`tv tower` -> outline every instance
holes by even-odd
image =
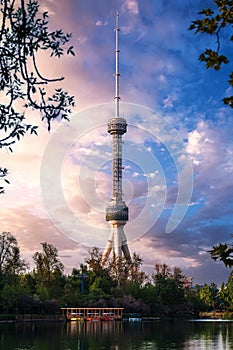
[[[127,132],[127,121],[119,116],[119,104],[120,100],[119,91],[119,50],[118,46],[119,28],[118,24],[119,16],[117,11],[116,18],[116,26],[115,30],[116,34],[116,41],[115,58],[116,62],[115,81],[115,117],[109,120],[107,127],[107,131],[112,135],[112,199],[106,209],[106,221],[109,222],[111,229],[110,235],[105,249],[102,256],[102,264],[103,266],[112,251],[116,259],[122,258],[123,254],[125,258],[130,259],[130,255],[124,230],[124,226],[128,220],[128,208],[126,204],[123,200],[122,185],[122,135]]]

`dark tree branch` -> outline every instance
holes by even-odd
[[[195,31],[195,34],[201,33],[202,34],[206,34],[211,36],[215,35],[217,45],[216,50],[207,49],[199,55],[199,60],[205,63],[207,69],[212,68],[216,70],[220,70],[223,64],[226,64],[230,62],[231,56],[229,59],[225,54],[220,54],[221,49],[221,35],[223,28],[227,27],[232,29],[233,23],[233,6],[232,1],[226,0],[214,0],[213,2],[216,6],[215,10],[210,9],[208,8],[201,11],[199,13],[202,17],[202,19],[198,19],[193,21],[188,29]],[[223,103],[233,108],[233,96],[230,96],[223,98]],[[231,37],[229,41],[231,42],[233,37]]]
[[[48,130],[50,130],[52,120],[58,118],[64,119],[68,120],[68,116],[71,112],[71,108],[75,105],[74,100],[74,96],[69,96],[68,93],[59,88],[55,88],[55,92],[51,96],[47,96],[47,92],[44,87],[62,81],[64,77],[48,78],[43,75],[39,69],[37,63],[37,55],[41,50],[59,58],[64,53],[64,49],[71,38],[71,34],[64,34],[62,30],[57,30],[53,32],[48,32],[48,16],[46,12],[39,16],[39,4],[37,0],[20,0],[18,7],[16,0],[2,0],[0,3],[0,16],[1,20],[0,35],[0,92],[4,102],[0,106],[0,148],[7,147],[12,151],[10,147],[13,144],[27,133],[36,133],[36,127],[26,122],[26,109],[35,109],[41,112],[42,117],[47,123]],[[22,104],[18,112],[16,101],[22,100]],[[67,54],[74,54],[71,46],[67,51]]]

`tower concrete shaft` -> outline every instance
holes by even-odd
[[[127,121],[119,116],[119,103],[120,99],[119,92],[119,58],[118,37],[119,33],[118,20],[119,16],[117,12],[116,19],[116,26],[115,30],[116,34],[116,48],[115,52],[116,58],[115,87],[115,117],[109,120],[107,128],[108,132],[112,137],[112,199],[106,209],[106,221],[109,222],[111,229],[110,235],[104,252],[102,258],[102,264],[104,264],[112,251],[116,259],[120,259],[123,255],[128,259],[130,259],[130,255],[124,230],[124,226],[128,220],[128,208],[126,204],[123,200],[122,185],[122,137],[127,131]]]

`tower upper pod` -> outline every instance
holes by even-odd
[[[125,119],[120,117],[115,117],[110,120],[109,119],[108,126],[108,133],[113,134],[117,134],[122,135],[127,132],[127,123]]]

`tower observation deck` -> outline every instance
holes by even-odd
[[[115,87],[115,117],[109,120],[107,127],[107,131],[112,137],[112,199],[106,209],[106,221],[109,222],[111,229],[110,235],[102,257],[102,264],[104,264],[112,251],[116,259],[120,258],[124,255],[126,259],[130,259],[130,255],[124,230],[124,226],[128,220],[128,208],[123,199],[122,186],[122,137],[127,131],[127,121],[119,115],[119,104],[120,100],[119,91],[119,53],[118,42],[119,30],[118,21],[119,15],[117,12],[116,17],[116,26],[115,30],[116,34],[116,48],[115,52],[116,58]]]

